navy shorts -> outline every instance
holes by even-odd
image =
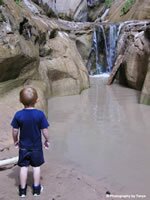
[[[37,167],[43,164],[44,163],[44,159],[43,150],[31,150],[23,149],[19,149],[19,157],[18,164],[20,167],[27,166],[31,165],[33,167]]]

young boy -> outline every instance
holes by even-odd
[[[38,99],[38,95],[36,90],[32,87],[28,87],[23,89],[20,91],[20,102],[24,105],[24,109],[21,110],[17,112],[16,113],[11,123],[12,129],[12,134],[14,142],[14,145],[19,148],[19,157],[18,164],[20,167],[20,175],[19,196],[21,197],[25,197],[26,195],[27,186],[26,181],[27,183],[28,168],[30,164],[33,168],[33,177],[34,181],[33,188],[33,195],[36,196],[40,195],[40,194],[43,189],[43,188],[40,183],[40,166],[44,163],[44,159],[42,147],[42,138],[41,133],[42,133],[45,139],[44,145],[46,149],[47,148],[49,147],[48,128],[49,124],[43,112],[39,110],[34,108],[35,105]],[[19,134],[19,138],[18,140],[18,136]]]

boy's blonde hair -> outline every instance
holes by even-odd
[[[36,89],[35,89],[31,87],[27,87],[23,88],[20,92],[20,101],[23,105],[28,107],[30,106],[34,106],[37,101],[38,97],[38,95]]]

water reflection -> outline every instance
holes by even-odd
[[[150,107],[137,104],[138,92],[134,90],[122,87],[116,84],[107,87],[105,78],[91,78],[91,88],[87,90],[83,91],[81,95],[65,97],[59,97],[50,99],[49,104],[49,110],[51,125],[51,134],[53,146],[51,154],[51,157],[64,162],[71,162],[84,173],[94,176],[105,184],[109,188],[116,191],[116,193],[135,194],[150,194],[149,190],[150,180],[150,175],[149,171],[150,167],[150,147],[149,143],[150,139],[150,125],[149,121],[150,113]]]

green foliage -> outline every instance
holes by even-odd
[[[113,0],[105,0],[105,4],[108,8],[109,7],[112,5]]]
[[[137,0],[126,0],[123,7],[122,7],[120,16],[124,15],[130,10],[132,6],[135,2]]]
[[[3,5],[4,4],[3,0],[0,0],[0,5]]]
[[[16,4],[19,4],[21,0],[15,0]]]

